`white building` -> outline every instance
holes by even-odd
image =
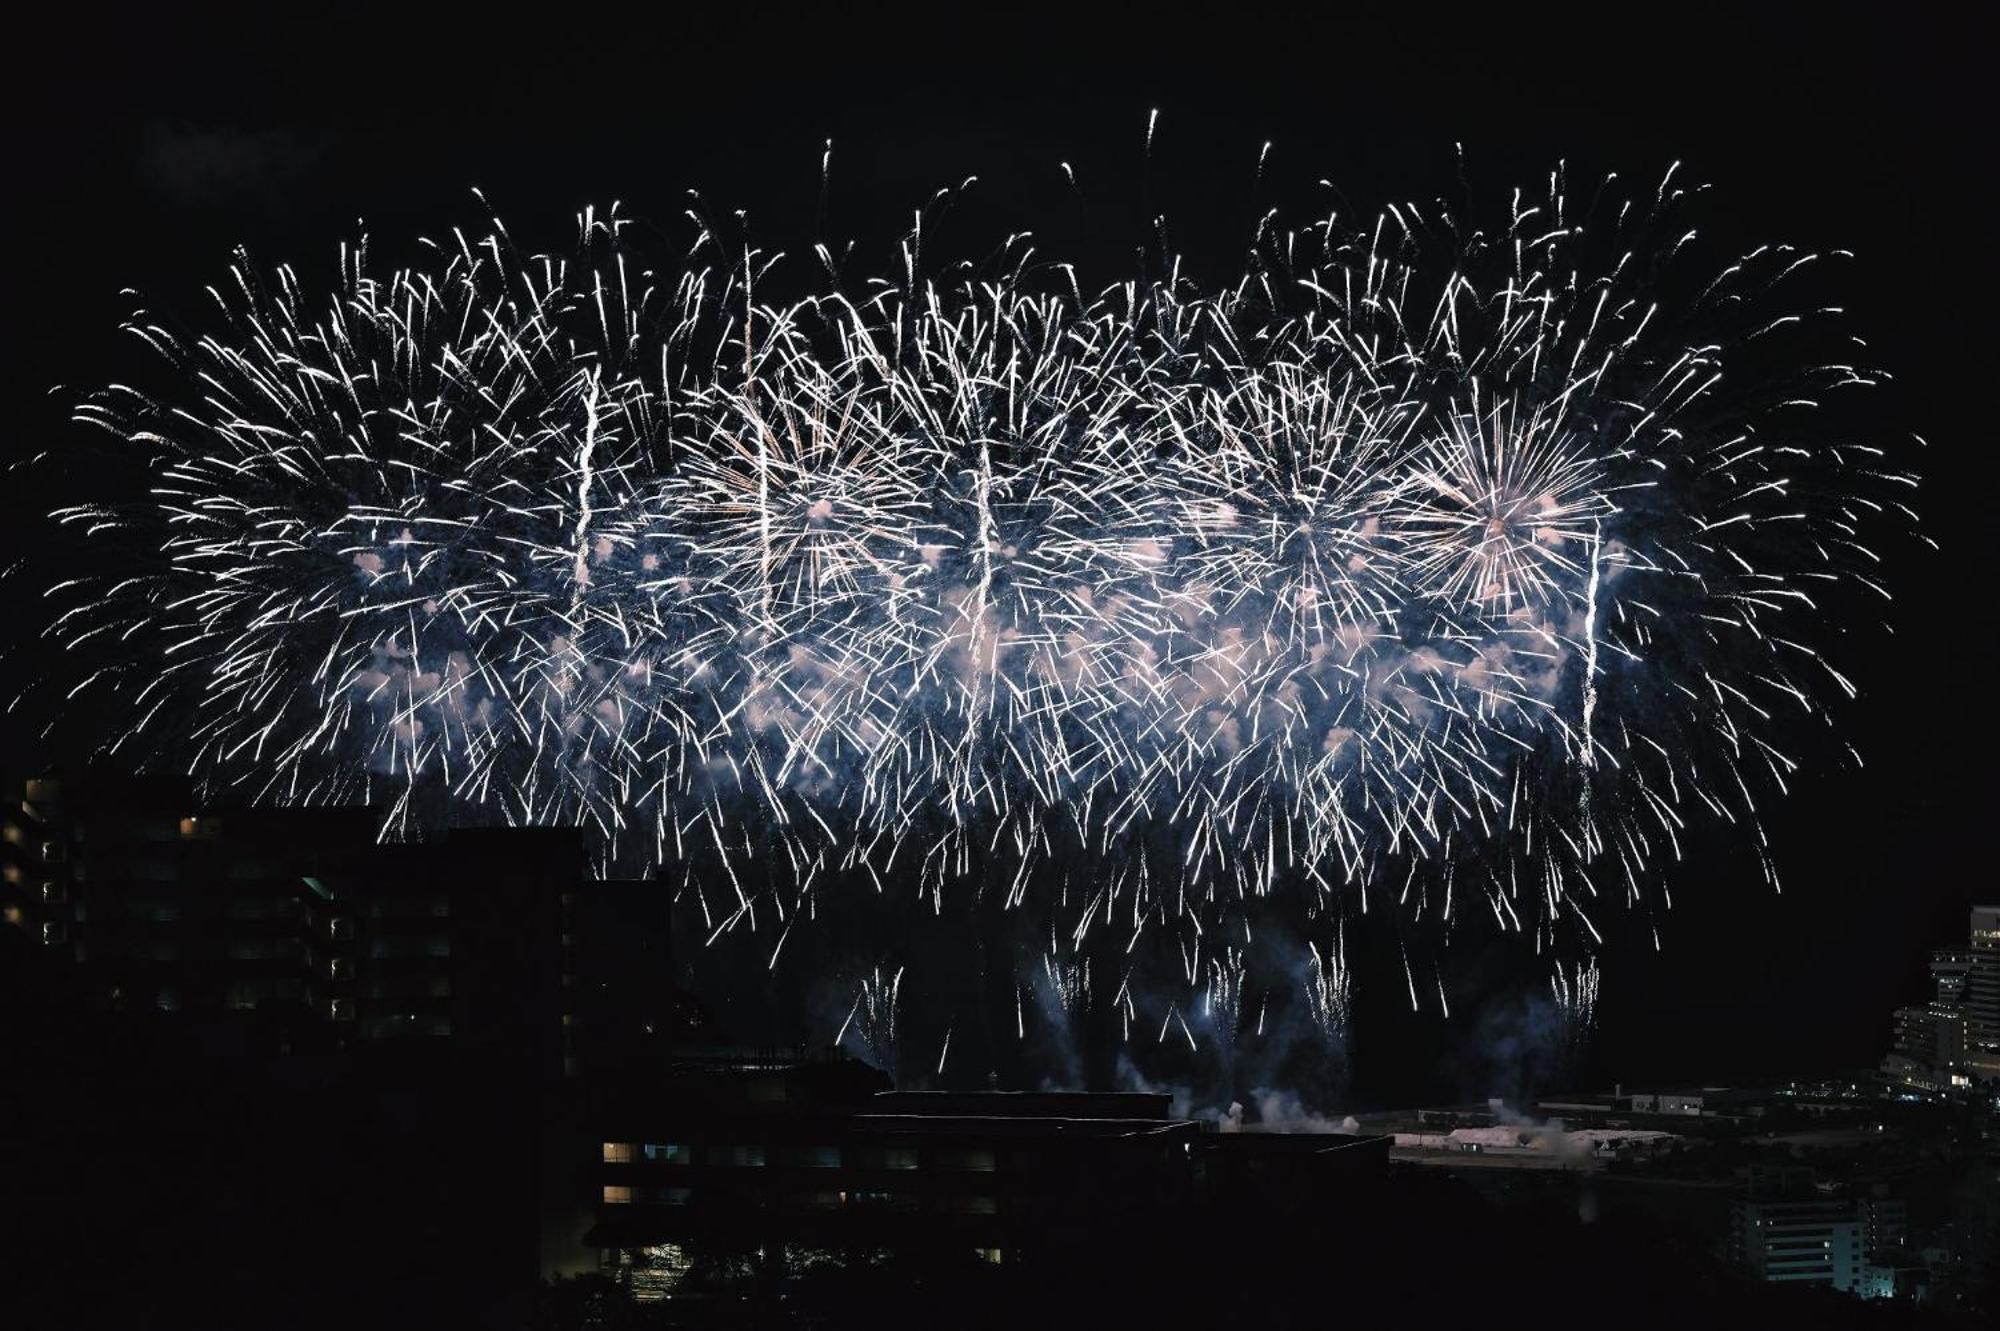
[[[1731,1247],[1733,1259],[1757,1279],[1775,1283],[1819,1284],[1850,1293],[1858,1291],[1865,1259],[1863,1206],[1856,1199],[1817,1199],[1742,1201],[1733,1206],[1731,1221]]]

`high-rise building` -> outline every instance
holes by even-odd
[[[1928,1003],[1896,1010],[1894,1049],[1883,1061],[1882,1071],[1894,1081],[1916,1089],[1940,1091],[2000,1077],[2000,906],[1979,906],[1971,910],[1970,947],[1936,950],[1930,964],[1933,991]]]
[[[503,1056],[539,1073],[558,1075],[570,1068],[570,985],[566,985],[564,905],[589,887],[582,841],[572,829],[457,830],[429,843],[379,846],[344,866],[347,872],[315,878],[301,891],[312,924],[315,1008],[337,1028],[344,1042],[404,1036],[452,1038],[460,1047]]]
[[[25,931],[71,970],[83,999],[100,1007],[196,1014],[283,1008],[343,1045],[395,1037],[440,1038],[553,1075],[665,1060],[665,1045],[699,1029],[703,1014],[672,982],[668,892],[658,883],[591,880],[581,840],[573,829],[469,829],[419,843],[380,843],[378,812],[365,808],[215,808],[199,804],[186,780],[94,775],[29,781],[0,814],[3,923]]]
[[[1971,912],[1970,962],[1963,979],[1963,1001],[1967,1046],[1966,1061],[1974,1077],[1984,1080],[2000,1079],[2000,906],[1975,906]]]
[[[375,850],[373,815],[360,809],[270,809],[215,811],[199,806],[185,780],[94,776],[78,781],[43,779],[28,782],[5,812],[6,872],[18,925],[35,933],[46,947],[73,964],[86,994],[102,1005],[130,1009],[217,1011],[250,1009],[276,1002],[311,1008],[316,1002],[316,961],[307,910],[308,884],[349,874],[356,859]]]
[[[1935,1001],[1958,1007],[1965,1001],[1967,981],[1973,964],[1973,953],[1964,949],[1942,949],[1933,953],[1930,969],[1934,985]]]

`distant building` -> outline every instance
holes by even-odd
[[[1650,1093],[1636,1092],[1630,1098],[1630,1107],[1633,1112],[1696,1116],[1703,1114],[1706,1098],[1702,1090],[1685,1090]]]
[[[198,807],[185,780],[97,777],[85,781],[31,780],[4,814],[8,885],[23,888],[23,920],[52,952],[73,962],[86,995],[105,1006],[179,1011],[243,1010],[279,1003],[310,1009],[324,990],[307,914],[308,884],[343,874],[355,856],[373,847],[373,822],[366,810],[260,810],[219,814]]]
[[[395,1038],[444,1038],[554,1076],[666,1058],[667,1043],[699,1031],[701,1011],[672,984],[669,896],[657,883],[602,882],[590,878],[581,839],[573,829],[469,829],[419,843],[381,843],[377,811],[365,808],[209,808],[198,803],[185,779],[96,776],[29,781],[0,817],[6,921],[38,937],[51,954],[70,961],[83,997],[99,1006],[197,1014],[266,1010],[320,1024],[335,1045]]]
[[[1862,1199],[1863,1231],[1862,1235],[1864,1252],[1869,1254],[1898,1253],[1907,1247],[1909,1238],[1908,1204],[1902,1199],[1888,1195],[1885,1187],[1877,1185],[1872,1196]]]
[[[1756,1279],[1777,1283],[1812,1283],[1851,1293],[1858,1289],[1865,1252],[1865,1221],[1861,1205],[1853,1199],[1807,1198],[1784,1200],[1744,1200],[1732,1209],[1730,1243],[1732,1258]]]
[[[1931,1277],[1929,1265],[1920,1255],[1902,1252],[1871,1255],[1864,1263],[1856,1293],[1866,1299],[1923,1302],[1929,1293]]]
[[[1963,1006],[1968,1047],[1966,1061],[1973,1076],[1982,1080],[2000,1079],[2000,906],[1978,906],[1971,909],[1971,962],[1965,974]]]
[[[828,1261],[867,1262],[920,1253],[953,1253],[994,1263],[1020,1263],[1065,1245],[1089,1244],[1103,1228],[1160,1223],[1201,1199],[1298,1197],[1300,1204],[1323,1205],[1341,1180],[1380,1175],[1386,1166],[1388,1139],[1328,1134],[1218,1133],[1170,1116],[1164,1094],[877,1093],[887,1080],[851,1059],[790,1063],[739,1058],[689,1061],[649,1088],[627,1083],[601,1104],[594,1206],[573,1223],[589,1225],[577,1241],[544,1248],[549,1272],[597,1266],[647,1299],[680,1296],[737,1270],[783,1279]]]
[[[576,1070],[565,982],[564,905],[589,886],[582,842],[573,831],[557,829],[457,830],[432,843],[383,846],[355,863],[351,875],[322,880],[308,895],[323,1016],[364,1041],[406,1036],[445,1037],[549,1077]]]
[[[1880,1067],[1892,1082],[1918,1090],[1946,1091],[2000,1078],[2000,906],[1979,906],[1971,911],[1969,947],[1934,951],[1930,965],[1933,992],[1927,1003],[1896,1010],[1893,1048]]]
[[[1908,1256],[1908,1204],[1879,1185],[1866,1194],[1830,1195],[1812,1185],[1810,1169],[1752,1170],[1747,1195],[1732,1206],[1729,1247],[1732,1259],[1757,1279],[1771,1282],[1819,1284],[1865,1297],[1907,1297],[1917,1277],[1909,1273],[1923,1263]]]
[[[1973,964],[1973,953],[1969,950],[1944,949],[1934,952],[1930,968],[1933,980],[1936,1001],[1958,1010],[1965,1003],[1967,984]]]
[[[1559,1121],[1547,1124],[1456,1127],[1445,1133],[1395,1131],[1392,1144],[1399,1158],[1437,1164],[1441,1157],[1472,1156],[1561,1170],[1592,1170],[1609,1161],[1638,1159],[1673,1147],[1681,1138],[1658,1129],[1601,1127],[1568,1129]]]

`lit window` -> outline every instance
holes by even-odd
[[[635,1149],[632,1143],[604,1142],[602,1150],[602,1158],[605,1163],[631,1163],[635,1156]]]
[[[621,1185],[604,1185],[602,1192],[602,1199],[605,1204],[630,1204],[632,1200],[632,1190],[629,1186]]]
[[[918,1210],[919,1200],[914,1194],[883,1191],[855,1191],[845,1194],[849,1205],[859,1208],[909,1212]]]
[[[643,1149],[646,1160],[658,1163],[684,1164],[689,1162],[689,1151],[687,1146],[680,1144],[647,1143]]]

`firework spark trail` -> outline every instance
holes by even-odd
[[[1091,993],[1090,969],[1087,960],[1077,956],[1066,957],[1052,934],[1041,956],[1041,963],[1046,995],[1065,1018],[1074,1018],[1090,1003]]]
[[[1329,1042],[1337,1043],[1343,1039],[1348,1028],[1351,979],[1346,960],[1343,933],[1337,932],[1324,955],[1314,943],[1308,942],[1309,961],[1304,983],[1309,1013],[1314,1023]]]
[[[1199,1010],[1209,1031],[1225,1050],[1233,1044],[1241,1028],[1245,978],[1247,966],[1245,956],[1241,949],[1232,947],[1224,950],[1223,955],[1210,958],[1207,963],[1207,981],[1199,995]]]
[[[617,215],[584,214],[575,258],[521,255],[504,232],[432,245],[430,264],[379,275],[362,244],[344,249],[338,290],[317,298],[285,267],[267,285],[242,257],[216,295],[221,331],[187,338],[140,314],[129,328],[167,361],[180,390],[104,389],[77,412],[144,456],[152,485],[136,504],[82,503],[59,513],[112,568],[54,585],[51,636],[88,669],[70,692],[124,688],[132,748],[184,720],[185,757],[213,786],[272,801],[382,803],[403,830],[463,819],[581,825],[608,867],[711,856],[738,900],[713,933],[793,920],[831,874],[914,874],[930,906],[998,862],[1009,909],[1037,909],[1034,866],[1079,857],[1131,865],[1075,930],[1220,929],[1246,901],[1284,893],[1355,918],[1379,888],[1408,916],[1450,920],[1454,899],[1482,899],[1499,930],[1594,948],[1598,894],[1644,904],[1696,813],[1759,831],[1760,802],[1798,767],[1789,730],[1832,682],[1855,692],[1811,639],[1847,589],[1877,595],[1877,534],[1915,519],[1887,454],[1815,429],[1810,405],[1873,374],[1808,356],[1724,393],[1725,372],[1753,339],[1763,354],[1828,312],[1793,294],[1812,257],[1774,246],[1731,263],[1691,301],[1663,301],[1654,274],[1684,259],[1674,191],[1576,221],[1562,179],[1491,233],[1437,204],[1391,208],[1371,226],[1268,233],[1244,280],[1209,294],[1174,276],[1084,296],[1074,277],[1042,290],[1021,237],[983,266],[929,275],[913,233],[899,277],[757,306],[774,261],[744,246],[739,271],[666,273],[630,262]],[[1328,951],[1307,987],[1322,1027],[1345,1011],[1345,959]],[[1207,972],[1210,1018],[1240,1020],[1240,977]],[[724,251],[705,228],[690,253]]]
[[[1596,766],[1593,740],[1593,723],[1597,702],[1596,678],[1598,667],[1597,611],[1601,574],[1601,526],[1595,524],[1591,540],[1590,574],[1585,594],[1584,661],[1580,759],[1584,767]]]
[[[1591,786],[1588,770],[1596,767],[1594,719],[1598,699],[1597,684],[1599,640],[1597,630],[1598,597],[1601,583],[1602,547],[1601,523],[1594,523],[1590,544],[1590,572],[1585,594],[1584,653],[1578,760],[1586,772],[1578,787],[1580,823],[1587,829],[1591,827]]]
[[[891,1070],[896,1067],[898,1010],[904,968],[899,968],[886,980],[879,966],[861,980],[855,1001],[833,1040],[835,1048],[842,1045],[850,1029],[854,1029],[871,1061],[878,1067]]]
[[[1560,960],[1554,965],[1550,979],[1550,988],[1557,1010],[1563,1021],[1564,1038],[1572,1053],[1579,1051],[1593,1028],[1602,972],[1594,959],[1582,959],[1567,967]]]
[[[575,529],[576,553],[572,577],[574,589],[571,606],[573,612],[580,606],[583,593],[589,582],[588,562],[593,460],[597,441],[599,378],[592,373],[586,404],[586,424],[578,471],[577,509],[578,515]]]

